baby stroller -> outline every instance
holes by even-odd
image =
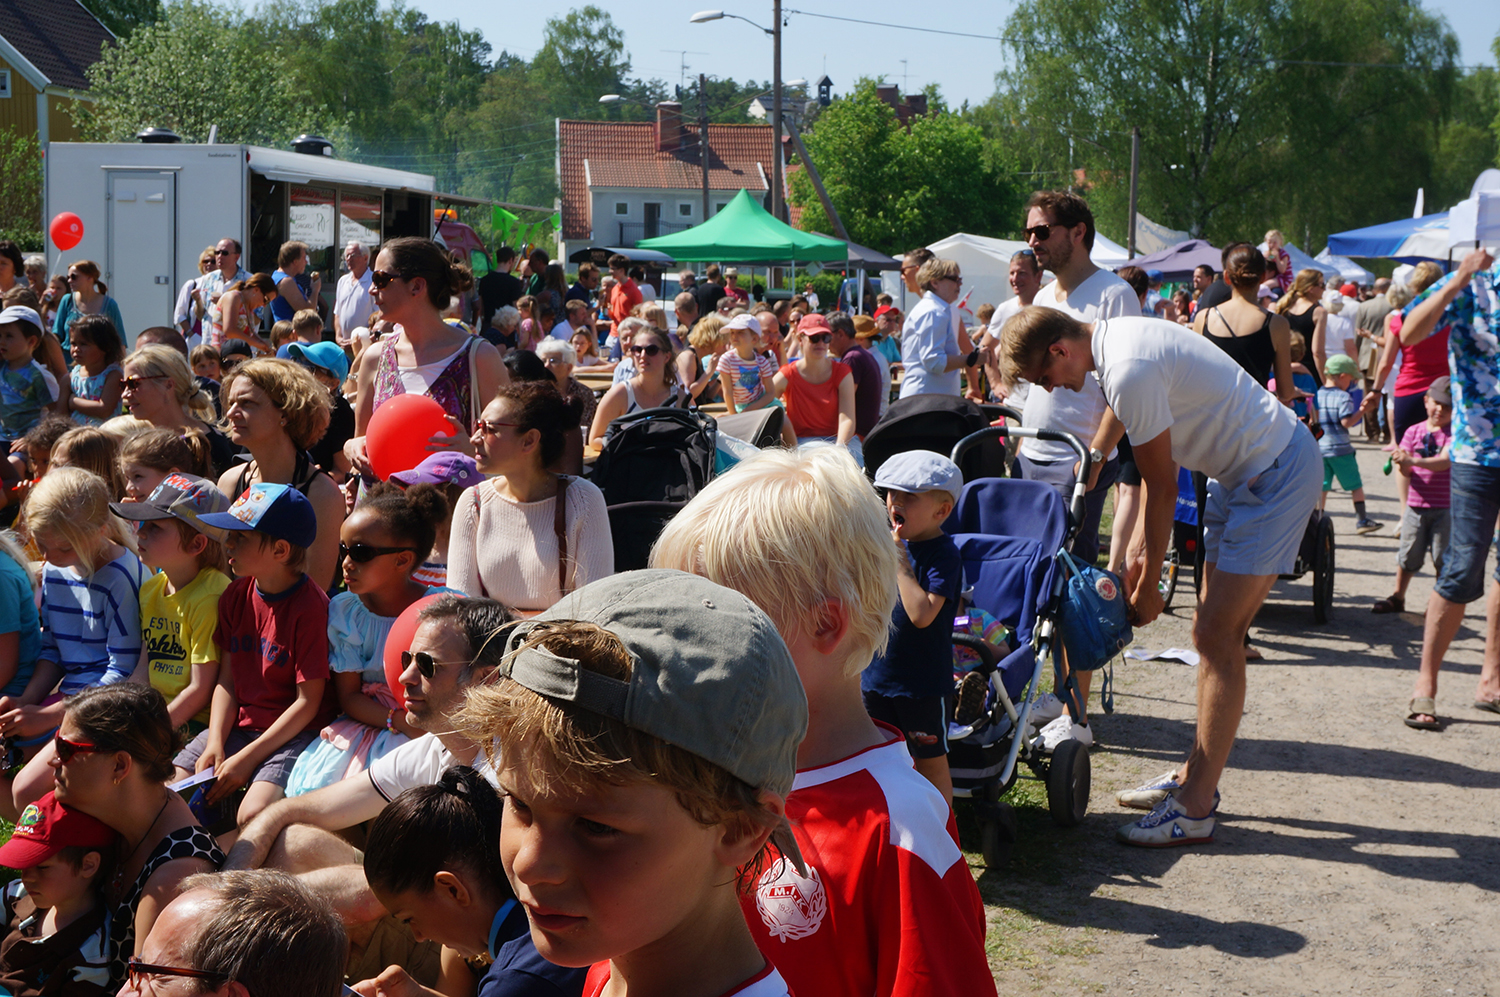
[[[1038,429],[995,426],[968,435],[953,447],[951,457],[957,464],[970,449],[1011,435],[1064,443],[1078,453],[1081,464],[1069,506],[1051,485],[1025,480],[986,478],[966,483],[954,513],[945,526],[958,547],[964,563],[966,582],[973,587],[973,603],[1011,628],[1015,640],[1009,652],[966,634],[955,634],[953,642],[973,650],[981,657],[976,669],[989,677],[985,712],[972,724],[950,727],[949,763],[955,797],[974,799],[985,865],[996,868],[1005,862],[1018,831],[1014,811],[999,799],[1016,780],[1018,762],[1024,762],[1046,784],[1051,817],[1060,826],[1077,826],[1086,813],[1091,781],[1088,751],[1078,740],[1065,740],[1049,756],[1028,743],[1027,732],[1049,654],[1061,666],[1056,625],[1066,578],[1059,556],[1081,524],[1091,459],[1086,445],[1070,434]],[[1076,705],[1067,704],[1076,720]]]
[[[872,480],[883,462],[896,454],[921,449],[942,453],[947,451],[958,441],[975,432],[986,428],[995,416],[968,399],[938,394],[922,394],[895,401],[865,437],[863,447],[866,473]],[[986,437],[977,448],[971,448],[959,464],[966,482],[982,477],[1005,475],[1006,455],[1003,442]],[[1019,413],[997,408],[998,412],[1020,419]]]

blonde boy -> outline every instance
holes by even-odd
[[[741,876],[795,862],[796,848],[785,820],[784,801],[793,781],[796,751],[807,726],[807,704],[786,646],[768,617],[740,594],[684,572],[647,570],[618,574],[586,586],[512,632],[499,683],[473,687],[459,723],[476,742],[492,746],[499,784],[506,797],[499,844],[504,870],[528,916],[537,952],[558,966],[590,967],[584,994],[684,993],[785,997],[788,988],[750,936],[738,900]],[[762,854],[773,837],[785,857]]]
[[[866,478],[843,448],[823,447],[800,451],[764,451],[704,488],[668,525],[652,554],[652,566],[688,569],[745,594],[771,616],[788,645],[807,696],[812,720],[797,757],[798,773],[786,808],[809,873],[782,863],[763,872],[743,906],[758,943],[797,994],[826,996],[995,994],[984,948],[984,911],[976,886],[958,845],[953,812],[935,787],[915,771],[902,734],[869,719],[862,700],[861,671],[884,649],[897,592],[898,558],[885,509]]]
[[[292,318],[291,323],[295,341],[307,344],[316,343],[321,341],[323,329],[323,321],[316,309],[309,308],[297,311]]]

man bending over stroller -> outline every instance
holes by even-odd
[[[1129,434],[1145,491],[1144,512],[1135,529],[1126,558],[1125,592],[1135,626],[1150,624],[1164,609],[1157,575],[1171,538],[1177,490],[1176,463],[1209,476],[1204,522],[1205,568],[1192,639],[1202,659],[1198,671],[1197,731],[1185,765],[1141,787],[1116,795],[1122,805],[1151,810],[1149,816],[1120,828],[1117,838],[1128,845],[1156,847],[1212,842],[1220,781],[1241,718],[1246,688],[1244,635],[1278,575],[1292,570],[1308,519],[1319,497],[1321,461],[1312,435],[1299,429],[1294,412],[1253,381],[1231,358],[1199,336],[1183,336],[1178,325],[1151,318],[1117,317],[1085,324],[1057,310],[1029,306],[1005,323],[1002,370],[1008,380],[1022,378],[1048,391],[1063,387],[1079,392],[1094,371],[1110,406]]]

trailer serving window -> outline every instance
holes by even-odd
[[[290,188],[289,232],[291,241],[302,241],[309,247],[309,262],[307,270],[328,273],[335,269],[337,255],[334,250],[335,230],[335,190],[331,188],[292,184]]]

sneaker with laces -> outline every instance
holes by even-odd
[[[1176,798],[1169,793],[1146,817],[1118,828],[1116,837],[1121,843],[1138,847],[1160,848],[1211,843],[1216,824],[1213,814],[1200,818],[1191,818],[1180,806]]]
[[[954,720],[961,725],[971,725],[983,715],[986,697],[989,690],[988,676],[976,671],[967,673],[959,684],[957,693]]]
[[[1155,809],[1168,795],[1180,787],[1175,769],[1132,789],[1116,792],[1117,805],[1124,807],[1149,811]],[[1220,803],[1220,794],[1216,788],[1214,795],[1214,802],[1211,815],[1216,814]]]
[[[1047,724],[1061,716],[1065,711],[1062,701],[1052,693],[1040,693],[1033,702],[1030,714],[1031,721],[1039,726]]]
[[[1064,714],[1042,727],[1032,745],[1036,749],[1049,753],[1054,751],[1061,742],[1071,739],[1079,741],[1086,747],[1091,747],[1093,743],[1092,731],[1088,725],[1073,724],[1070,716]]]
[[[1356,532],[1361,535],[1372,533],[1381,529],[1382,525],[1378,520],[1368,517],[1356,521]]]

